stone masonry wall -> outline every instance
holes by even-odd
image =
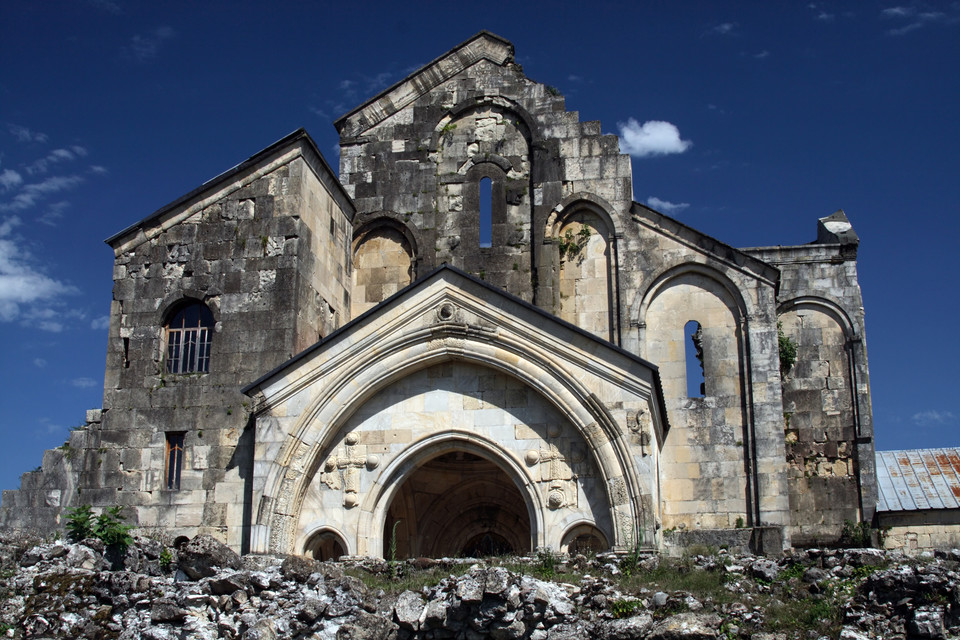
[[[481,37],[465,47],[490,48],[486,57],[462,69],[453,55],[438,62],[460,70],[425,93],[414,93],[431,80],[432,67],[407,80],[368,109],[347,116],[337,124],[341,132],[341,180],[358,205],[357,229],[381,219],[403,229],[418,253],[412,257],[420,275],[445,262],[480,277],[554,313],[559,313],[560,260],[541,254],[555,252],[559,240],[548,232],[548,217],[566,201],[588,195],[604,203],[608,218],[628,209],[632,194],[630,158],[619,153],[616,135],[601,135],[599,122],[580,122],[577,113],[565,111],[564,101],[556,90],[528,79],[512,58],[512,49],[493,39]],[[585,328],[607,338],[613,296],[597,295],[599,310],[572,308],[565,316],[587,319]],[[491,246],[480,246],[479,192],[482,187],[492,191]],[[480,184],[485,177],[490,179],[489,188]],[[367,289],[364,302],[373,302]]]
[[[242,544],[244,515],[248,510],[247,485],[252,465],[252,444],[247,429],[249,400],[239,389],[334,329],[349,313],[347,250],[350,221],[322,184],[309,161],[309,149],[301,148],[302,157],[273,163],[241,176],[179,223],[130,244],[126,236],[118,237],[103,409],[92,414],[85,429],[72,433],[69,445],[45,455],[43,469],[25,475],[19,492],[4,492],[2,522],[14,526],[40,523],[57,526],[61,508],[82,504],[134,507],[136,525],[190,535],[208,531],[238,549]],[[185,298],[203,301],[216,319],[209,372],[178,375],[165,372],[165,324],[169,310]],[[184,432],[184,455],[179,491],[165,488],[166,436],[167,432]],[[54,497],[52,486],[62,490]]]
[[[856,270],[856,237],[842,212],[820,221],[820,241],[811,245],[749,249],[745,251],[778,267],[782,274],[778,298],[778,312],[784,334],[797,345],[797,363],[783,375],[784,415],[783,426],[788,466],[791,519],[795,544],[817,544],[836,539],[844,522],[872,521],[876,503],[874,444],[868,378],[863,303]],[[829,232],[826,226],[841,230],[840,236]]]

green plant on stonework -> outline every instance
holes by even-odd
[[[777,326],[778,343],[780,367],[781,374],[784,375],[791,370],[797,359],[797,344],[788,336],[783,331],[782,322],[778,321]]]
[[[592,232],[590,226],[581,226],[580,230],[575,234],[571,229],[567,229],[561,237],[558,244],[560,260],[572,260],[578,258],[588,242]]]
[[[629,578],[637,568],[640,558],[640,547],[638,543],[632,547],[632,549],[628,555],[622,558],[618,564],[622,574],[626,577]]]
[[[743,517],[742,516],[738,516],[735,523],[735,528],[739,529],[743,529],[745,526],[745,521]]]
[[[619,619],[632,616],[642,603],[638,600],[633,600],[619,599],[612,602],[610,608],[611,613],[615,619]]]
[[[87,538],[94,537],[93,530],[94,520],[91,505],[83,505],[70,510],[67,515],[66,527],[70,540],[77,542]]]
[[[345,574],[359,579],[371,591],[383,590],[387,594],[396,595],[408,590],[418,592],[425,588],[430,588],[436,585],[449,576],[457,576],[465,574],[469,569],[471,565],[466,563],[461,563],[450,565],[440,565],[425,569],[416,569],[401,561],[396,564],[405,565],[404,570],[393,576],[389,571],[383,572],[374,572],[358,567],[345,568]]]
[[[533,572],[539,579],[548,580],[554,578],[556,574],[556,569],[557,559],[550,548],[542,548],[537,550],[536,557],[536,561],[533,567]]]
[[[782,581],[786,581],[795,578],[802,578],[808,567],[800,563],[795,563],[780,571],[777,578]]]
[[[77,542],[87,538],[95,538],[100,540],[106,545],[124,551],[132,542],[132,536],[128,533],[134,526],[123,524],[124,517],[121,513],[121,507],[116,506],[106,509],[94,519],[91,505],[82,505],[68,511],[66,528],[70,539]]]
[[[167,570],[172,563],[173,559],[172,553],[168,547],[164,547],[161,552],[159,558],[159,563],[162,569]]]
[[[842,620],[841,609],[837,601],[830,596],[821,598],[807,597],[786,598],[786,601],[775,601],[766,607],[766,628],[771,631],[792,634],[803,634],[814,630],[819,635],[825,635],[829,637],[836,637],[839,632]]]
[[[842,547],[851,548],[864,548],[872,546],[873,536],[873,530],[870,523],[864,522],[854,523],[849,520],[845,520],[840,536],[839,543]]]

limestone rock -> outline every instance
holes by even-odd
[[[202,534],[195,537],[180,550],[179,557],[179,568],[190,580],[197,580],[215,575],[218,568],[225,568],[240,569],[241,561],[239,555],[228,547],[207,534]]]
[[[670,617],[656,624],[647,637],[648,640],[711,640],[717,637],[717,631],[721,623],[719,616],[712,614],[682,613]]]

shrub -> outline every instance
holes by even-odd
[[[123,523],[124,517],[121,513],[121,507],[115,506],[106,509],[94,519],[91,505],[82,505],[68,512],[66,528],[70,539],[76,542],[92,537],[100,540],[108,547],[123,551],[132,543],[133,539],[129,532],[134,527]]]
[[[782,323],[778,321],[777,326],[780,367],[781,374],[787,374],[796,362],[797,358],[797,344],[783,332]]]

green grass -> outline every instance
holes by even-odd
[[[367,588],[375,591],[382,590],[387,594],[395,595],[407,590],[419,592],[423,587],[429,588],[435,586],[445,578],[452,576],[459,576],[465,574],[471,566],[467,564],[454,564],[447,566],[436,566],[426,569],[417,569],[403,563],[395,563],[395,570],[382,573],[373,573],[359,567],[350,568],[346,570],[344,574],[357,578],[362,581]]]

